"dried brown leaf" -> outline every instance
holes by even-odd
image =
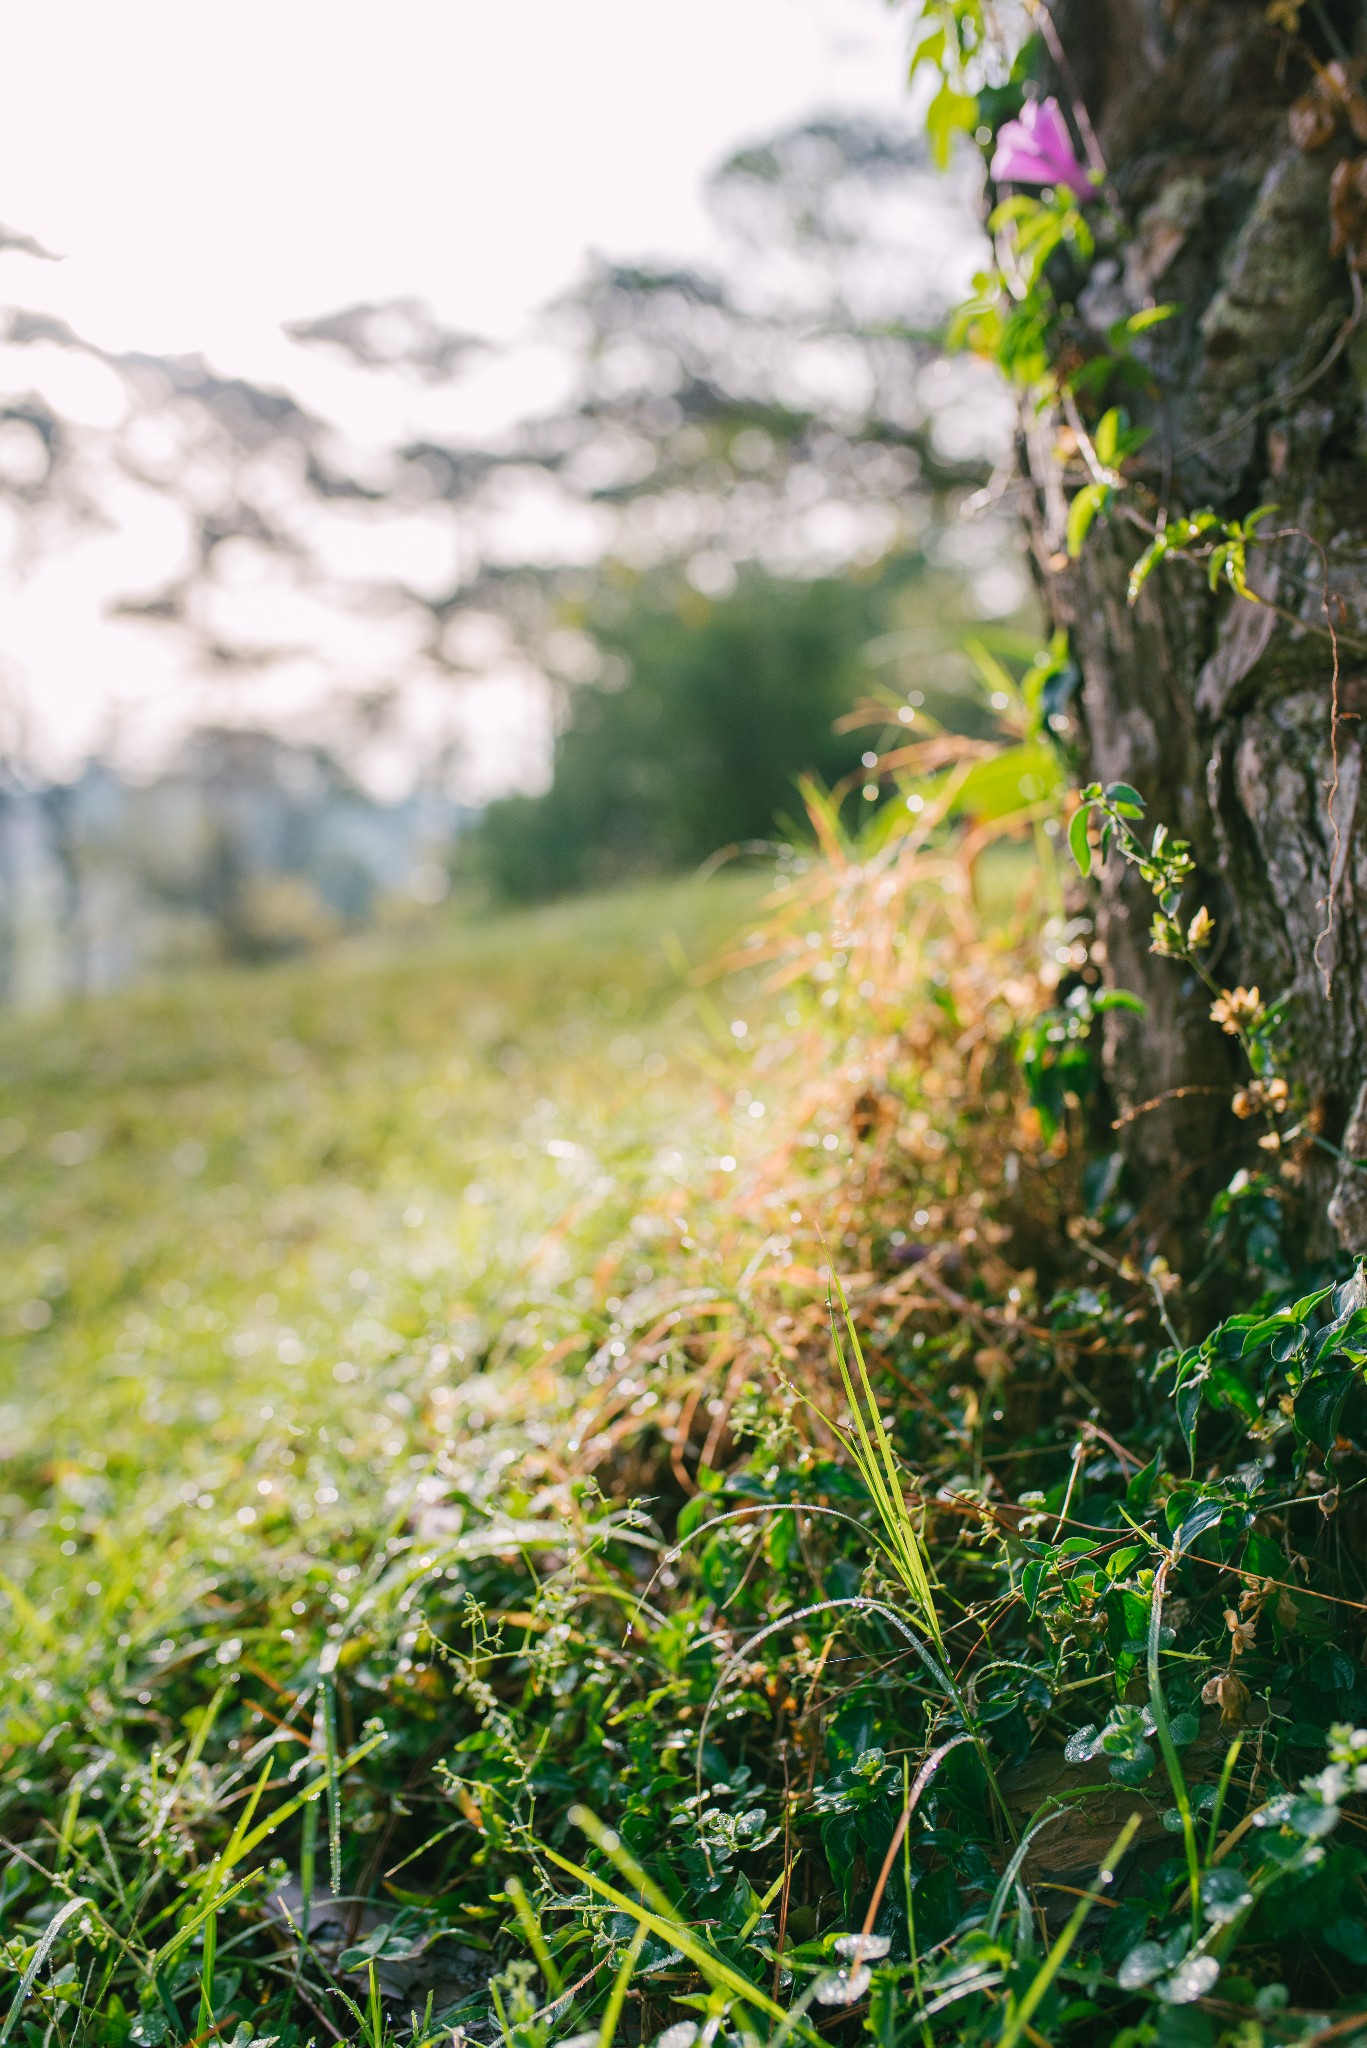
[[[1353,270],[1360,272],[1367,268],[1367,155],[1345,160],[1335,167],[1330,183],[1331,254],[1344,256]]]

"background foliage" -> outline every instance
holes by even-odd
[[[570,696],[566,728],[556,739],[552,787],[542,798],[512,798],[493,805],[481,823],[478,848],[497,887],[510,896],[532,896],[697,865],[728,847],[767,848],[805,823],[797,782],[807,773],[860,797],[868,739],[846,717],[884,678],[869,654],[897,633],[948,653],[953,611],[964,602],[958,585],[912,556],[845,579],[779,579],[749,570],[727,596],[707,597],[676,577],[601,582],[585,610],[581,627],[600,658],[606,680],[582,685]],[[959,723],[982,724],[979,707],[967,692],[961,664],[950,663],[948,679]]]

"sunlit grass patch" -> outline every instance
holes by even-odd
[[[1367,1777],[1367,1683],[1334,1636],[1357,1607],[1315,1445],[1352,1416],[1349,1360],[1367,1358],[1361,1282],[1285,1290],[1203,1338],[1192,1305],[1123,1256],[1125,1211],[1094,1206],[1077,1039],[1053,1024],[1078,932],[1026,901],[1022,866],[945,832],[849,842],[821,815],[825,854],[785,860],[754,926],[754,893],[650,892],[448,936],[424,956],[382,950],[10,1029],[7,1056],[33,1076],[7,1220],[23,1274],[11,1297],[0,1733],[1,1930],[25,2047],[333,2039],[418,2048],[453,2032],[524,2048],[576,2039],[783,2045],[869,2024],[890,2045],[1047,2040],[1104,2048],[1147,2013],[1131,2048],[1214,2048],[1187,2008],[1227,2001],[1248,2048],[1295,1978],[1312,2038],[1356,1941],[1352,1797]],[[1059,1043],[1072,1050],[1048,1139],[1025,1083]],[[1232,1362],[1268,1356],[1256,1393]]]
[[[658,890],[437,931],[421,947],[372,944],[246,976],[225,974],[70,1010],[42,1023],[8,1021],[0,1037],[5,1093],[3,1376],[0,1391],[10,1448],[145,1450],[148,1428],[185,1432],[188,1449],[241,1433],[246,1410],[267,1400],[314,1423],[355,1408],[361,1386],[380,1373],[395,1391],[397,1360],[442,1349],[458,1365],[499,1340],[501,1316],[565,1282],[575,1314],[593,1297],[592,1256],[611,1244],[670,1150],[690,1147],[708,1048],[687,982],[687,959],[705,958],[754,892],[744,881]],[[565,1334],[547,1300],[549,1344]]]

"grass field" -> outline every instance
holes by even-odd
[[[1085,1003],[1051,1009],[1060,966],[1085,964],[1065,928],[1010,915],[952,845],[876,842],[791,865],[757,934],[753,879],[645,890],[511,918],[449,921],[266,970],[190,980],[0,1028],[5,1260],[0,1344],[0,2048],[324,2047],[757,2048],[875,2038],[881,2048],[1286,2048],[1366,2031],[1367,1861],[1350,1797],[1367,1787],[1361,1560],[1320,1448],[1324,1425],[1273,1367],[1313,1355],[1338,1428],[1367,1354],[1367,1282],[1341,1267],[1279,1271],[1271,1195],[1249,1181],[1261,1237],[1225,1238],[1229,1297],[1254,1304],[1204,1338],[1199,1306],[1133,1262],[1124,1211],[1088,1209]],[[1171,1392],[1175,1329],[1205,1402],[1199,1460]],[[1053,1137],[1023,1085],[1021,1046],[1059,1081]],[[1256,1393],[1222,1363],[1271,1346]]]
[[[394,1601],[385,1568],[426,1540],[444,1553],[465,1519],[505,1530],[529,1502],[503,1475],[577,1410],[577,1368],[619,1328],[620,1290],[649,1297],[662,1190],[695,1211],[757,1128],[731,1101],[753,975],[698,976],[759,899],[754,878],[726,877],[368,941],[269,970],[215,973],[2,1026],[5,1263],[0,1352],[5,1590],[14,1627],[5,1671],[0,1823],[21,1835],[0,1905],[9,1927],[24,1925],[25,1866],[55,1863],[57,1886],[26,1902],[41,1927],[68,1893],[101,1914],[94,1931],[142,1958],[131,1984],[79,2009],[77,2032],[119,2043],[167,2037],[189,1968],[210,2026],[242,1974],[206,1961],[202,1926],[176,1964],[147,1972],[186,1879],[203,1878],[199,1831],[241,1805],[240,1752],[302,1702],[303,1737],[329,1773],[331,1876],[342,1881],[341,1746],[359,1741],[354,1711],[318,1675],[355,1661],[365,1606]],[[359,1673],[363,1700],[414,1664],[395,1650],[402,1619],[386,1635],[387,1670]],[[480,1879],[465,1907],[468,1939],[497,1914]],[[373,1789],[345,1819],[353,1848],[376,1824]],[[72,1984],[58,1973],[46,2010],[60,2021]],[[17,1970],[37,1952],[20,1931],[7,1950]],[[306,1864],[313,1858],[317,1802],[304,1815]],[[520,1534],[473,1547],[519,1555]]]
[[[420,939],[360,941],[334,954],[257,972],[225,972],[1,1026],[4,1263],[0,1427],[11,1459],[130,1459],[142,1472],[208,1465],[220,1491],[234,1459],[269,1430],[332,1423],[388,1400],[393,1441],[430,1375],[521,1341],[520,1317],[544,1320],[547,1348],[597,1300],[593,1271],[616,1256],[642,1195],[716,1147],[714,1076],[732,1045],[714,1004],[742,1005],[741,984],[707,994],[690,985],[689,966],[707,962],[757,893],[735,880],[647,891],[495,920],[435,927]],[[649,1264],[644,1244],[629,1261],[634,1277]]]

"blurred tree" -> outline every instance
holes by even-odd
[[[575,691],[556,747],[553,786],[542,798],[513,797],[488,809],[478,842],[484,865],[496,888],[512,896],[546,895],[646,872],[695,864],[728,845],[768,841],[781,814],[801,815],[794,779],[808,770],[830,783],[858,769],[863,739],[834,733],[833,725],[871,680],[862,649],[888,618],[892,596],[914,570],[901,564],[873,578],[780,579],[747,570],[730,595],[710,599],[676,576],[656,576],[618,587],[604,581],[585,622],[601,655],[600,679]]]
[[[987,481],[1000,404],[974,369],[946,366],[935,338],[953,264],[907,260],[954,211],[928,207],[919,144],[870,124],[819,122],[735,156],[713,181],[713,205],[741,256],[721,275],[600,264],[553,316],[572,343],[580,373],[569,403],[528,427],[523,453],[603,522],[603,556],[590,572],[490,564],[433,612],[439,631],[482,602],[512,621],[562,695],[551,791],[493,805],[480,838],[487,874],[510,895],[553,893],[653,868],[695,864],[730,843],[770,839],[779,818],[801,816],[795,781],[805,770],[830,783],[856,770],[863,742],[832,729],[872,679],[864,650],[896,623],[922,663],[951,643],[972,572],[1002,562],[1003,535],[992,520],[964,528],[955,513]],[[425,444],[405,452],[445,489],[459,495],[467,478],[450,453]],[[940,596],[907,633],[895,599],[933,581]],[[962,246],[974,243],[965,210],[957,219]]]
[[[489,537],[452,589],[432,603],[431,655],[439,662],[460,646],[460,621],[482,611],[499,617],[555,676],[555,636],[586,588],[582,559],[562,567],[509,555],[496,536],[520,503],[539,492],[582,521],[592,566],[620,564],[638,572],[679,564],[703,590],[726,586],[731,565],[750,564],[780,578],[828,575],[868,566],[946,532],[1009,442],[1009,405],[976,363],[946,360],[939,338],[946,309],[967,278],[981,236],[965,190],[937,186],[914,135],[865,120],[808,123],[733,156],[715,175],[709,197],[725,239],[726,259],[713,271],[600,262],[548,313],[547,332],[575,366],[566,401],[525,425],[501,448],[478,453],[446,441],[414,441],[401,450],[406,497],[459,506]],[[1001,558],[1009,529],[990,515],[963,539],[957,566],[968,570]],[[375,353],[362,333],[358,361]]]
[[[993,511],[971,526],[956,517],[1006,445],[1010,417],[989,376],[971,362],[946,363],[934,338],[979,246],[966,195],[936,181],[910,131],[857,119],[803,125],[737,154],[712,181],[724,252],[713,273],[599,263],[548,316],[543,336],[567,371],[564,401],[499,433],[451,432],[447,400],[490,352],[410,299],[356,305],[294,326],[303,391],[317,350],[365,376],[407,381],[413,416],[444,426],[365,447],[319,404],[223,374],[202,360],[110,352],[40,312],[12,312],[4,338],[35,364],[34,390],[0,405],[0,496],[13,506],[27,544],[125,518],[137,497],[154,498],[161,533],[173,508],[182,537],[119,610],[182,639],[187,675],[239,682],[266,708],[272,677],[334,689],[333,740],[355,760],[376,748],[385,719],[404,699],[507,666],[535,667],[550,685],[562,729],[583,665],[584,620],[622,577],[684,576],[701,595],[722,596],[742,569],[754,590],[775,579],[774,617],[790,616],[798,582],[872,573],[879,563],[921,549],[966,584],[1003,556],[1008,529]],[[66,419],[43,382],[48,366],[70,371],[73,356],[114,391],[103,424]],[[221,686],[209,715],[229,715]]]

